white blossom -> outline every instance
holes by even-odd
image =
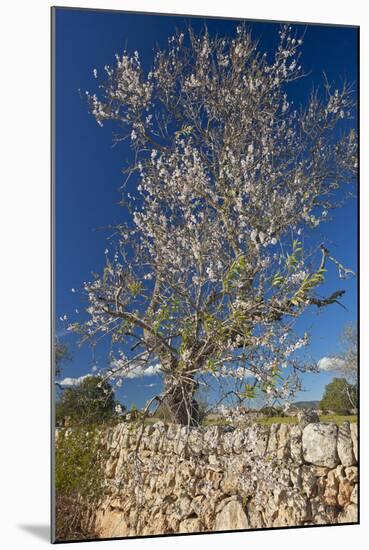
[[[299,318],[310,307],[323,304],[318,288],[323,281],[317,267],[329,261],[318,249],[313,262],[300,236],[306,227],[314,230],[337,204],[340,186],[354,182],[357,139],[354,131],[338,133],[336,125],[353,107],[349,88],[345,87],[320,98],[313,94],[302,112],[295,110],[287,93],[289,83],[301,76],[298,60],[302,41],[293,36],[289,26],[281,28],[280,39],[273,56],[261,55],[247,30],[240,28],[234,38],[215,39],[205,32],[200,37],[190,32],[187,41],[182,33],[170,37],[167,50],[157,51],[150,74],[144,72],[138,53],[117,55],[115,67],[107,67],[109,81],[102,84],[101,98],[88,94],[90,109],[99,124],[106,120],[114,120],[132,147],[132,162],[126,173],[135,175],[134,192],[128,176],[123,194],[128,205],[124,222],[117,229],[117,251],[112,262],[107,258],[103,274],[83,287],[89,302],[84,330],[92,341],[104,334],[121,350],[111,361],[111,368],[122,377],[163,373],[167,387],[183,389],[183,395],[189,394],[201,376],[232,379],[236,385],[251,378],[272,399],[290,399],[298,387],[296,372],[310,369],[296,354],[309,340],[294,334],[293,320]],[[131,357],[122,350],[133,349]],[[339,273],[346,273],[338,262]]]

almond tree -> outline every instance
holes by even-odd
[[[90,318],[83,327],[73,325],[94,341],[99,334],[111,338],[115,352],[107,376],[126,377],[132,369],[146,370],[157,364],[164,377],[164,393],[156,397],[170,408],[174,422],[190,424],[196,423],[195,390],[201,382],[212,376],[217,380],[233,377],[237,384],[237,398],[252,398],[260,390],[273,398],[288,400],[299,387],[298,374],[310,367],[296,358],[294,352],[309,341],[307,334],[299,337],[292,331],[294,323],[309,307],[322,308],[340,300],[343,289],[323,297],[316,294],[332,259],[338,267],[341,278],[349,273],[323,246],[312,251],[303,237],[308,228],[315,228],[329,219],[329,213],[342,199],[341,187],[354,182],[356,174],[356,134],[347,121],[353,117],[352,89],[346,85],[333,91],[326,81],[323,95],[314,91],[304,108],[296,109],[287,96],[288,84],[304,75],[299,64],[301,44],[290,27],[281,27],[279,43],[273,54],[261,53],[246,28],[238,27],[235,37],[212,37],[206,30],[198,36],[191,30],[170,37],[167,49],[156,52],[150,73],[143,70],[138,53],[117,55],[114,67],[106,66],[99,96],[87,93],[90,109],[99,125],[112,120],[120,130],[114,140],[129,140],[132,153],[127,172],[123,203],[130,220],[118,226],[115,257],[106,254],[105,272],[86,285]]]

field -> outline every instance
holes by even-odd
[[[256,422],[263,425],[270,425],[274,423],[283,424],[297,424],[297,417],[262,417],[264,418],[257,419]],[[340,425],[345,421],[348,421],[352,423],[357,423],[357,416],[331,415],[320,415],[320,422],[331,422]]]
[[[298,420],[296,416],[292,417],[277,417],[279,416],[271,417],[266,417],[256,418],[253,423],[270,426],[272,424],[287,424],[294,425],[298,423]],[[355,415],[348,416],[342,415],[320,415],[320,422],[331,422],[340,425],[345,421],[349,421],[351,423],[357,423],[357,416]],[[204,426],[215,425],[225,425],[228,423],[221,418],[215,419],[216,418],[207,419],[206,417],[203,423]]]

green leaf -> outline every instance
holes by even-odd
[[[211,371],[214,375],[216,372],[216,365],[214,360],[210,359],[209,359],[207,363],[207,370]]]
[[[245,389],[245,393],[247,398],[251,399],[255,398],[256,394],[256,387],[254,386],[249,385],[251,384],[246,384]]]

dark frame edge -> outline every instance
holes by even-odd
[[[55,362],[54,346],[55,336],[55,93],[56,89],[55,82],[55,23],[56,7],[50,6],[50,114],[50,215],[50,246],[51,266],[50,270],[51,314],[50,325],[51,329],[50,354],[50,396],[51,402],[50,413],[50,441],[51,445],[50,468],[50,540],[52,544],[56,543],[56,531],[55,524],[56,520],[55,503],[55,435]]]
[[[238,21],[273,23],[285,23],[293,25],[331,26],[335,27],[352,28],[360,28],[360,25],[356,24],[347,24],[337,23],[302,21],[288,20],[247,18],[240,16],[214,15],[200,14],[192,14],[161,12],[157,12],[108,8],[93,8],[73,6],[62,6],[56,5],[51,8],[57,10],[70,10],[89,11],[113,13],[122,13],[134,15],[166,16],[177,17],[197,18],[202,19],[222,19]]]
[[[361,440],[360,436],[361,416],[360,410],[361,408],[360,381],[361,366],[360,355],[360,292],[361,272],[360,261],[361,257],[360,250],[360,199],[361,191],[360,187],[361,183],[360,170],[360,159],[361,155],[360,144],[360,64],[360,26],[358,26],[357,31],[357,90],[356,94],[357,104],[357,123],[358,145],[358,151],[357,194],[357,255],[357,275],[358,279],[357,292],[357,342],[358,354],[357,358],[358,364],[358,377],[357,381],[358,409],[357,427],[358,433],[358,454],[357,458],[358,476],[358,524],[360,524],[361,508]]]

